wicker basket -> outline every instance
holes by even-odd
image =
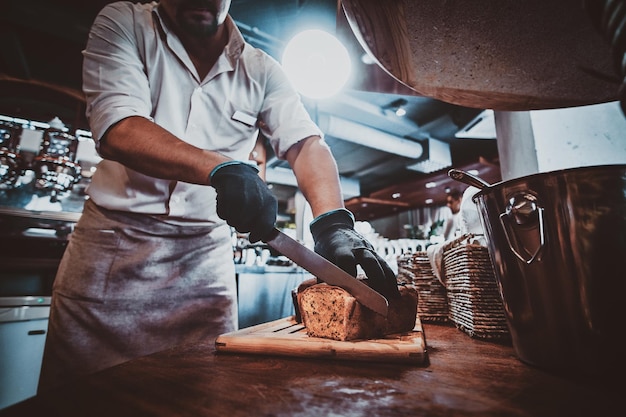
[[[511,339],[504,314],[502,299],[496,281],[487,246],[469,243],[475,235],[465,235],[446,244],[443,251],[443,268],[446,285],[450,320],[460,329],[472,337],[486,339]]]
[[[448,304],[445,287],[439,281],[434,274],[426,252],[424,251],[419,251],[414,253],[401,255],[397,258],[398,266],[398,282],[412,284],[416,289],[418,293],[418,315],[423,322],[448,322]]]

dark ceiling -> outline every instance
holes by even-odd
[[[491,119],[485,118],[483,110],[463,107],[416,95],[385,72],[377,64],[365,64],[362,59],[364,52],[349,28],[336,0],[232,0],[231,14],[248,41],[279,59],[287,40],[302,29],[319,28],[336,34],[350,52],[353,64],[353,76],[342,93],[333,98],[315,103],[307,102],[307,106],[322,127],[327,127],[326,139],[337,160],[342,179],[350,186],[346,195],[348,206],[362,219],[378,218],[398,211],[429,204],[444,204],[446,187],[455,186],[446,174],[448,168],[474,169],[489,182],[499,181],[498,153]],[[109,1],[99,0],[3,0],[0,18],[0,114],[45,121],[57,116],[70,126],[87,129],[80,90],[81,80],[81,51],[85,44],[89,28],[97,12]],[[268,180],[275,178],[275,189],[280,199],[287,199],[296,188],[284,175],[268,175]],[[473,130],[458,139],[457,134],[474,121],[483,120],[481,132],[487,131],[486,136],[472,134]],[[449,164],[435,162],[435,145],[449,149]],[[268,164],[269,173],[288,171],[288,165],[271,158]],[[395,142],[423,150],[419,157],[405,155]],[[388,109],[399,100],[405,105],[407,114],[400,118]],[[425,172],[407,167],[418,163],[435,167],[433,172]],[[435,180],[438,184],[436,188],[422,190],[422,184]]]

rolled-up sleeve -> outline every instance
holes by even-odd
[[[299,95],[290,82],[279,64],[268,57],[266,94],[261,113],[261,118],[265,125],[262,129],[263,133],[269,140],[277,156],[282,159],[289,148],[296,143],[305,138],[316,135],[323,137],[323,133],[311,119],[301,100]]]
[[[105,7],[94,21],[83,56],[83,89],[86,99],[86,113],[89,120],[93,138],[98,142],[111,125],[129,116],[140,116],[151,119],[151,99],[150,90],[144,67],[137,52],[138,45],[134,27],[133,14],[130,9],[134,6],[129,3],[114,3]]]

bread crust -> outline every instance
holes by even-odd
[[[387,319],[362,305],[351,295],[345,290],[339,287],[326,284],[308,281],[300,285],[297,294],[297,299],[299,314],[309,336],[325,338],[342,341],[379,338],[389,334],[407,332],[413,329],[416,321],[418,296],[415,288],[411,286],[399,286],[401,297],[396,300],[389,300],[389,309]]]

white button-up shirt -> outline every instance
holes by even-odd
[[[95,20],[84,52],[83,87],[87,100],[87,112],[93,136],[97,143],[112,124],[130,116],[142,116],[155,122],[179,138],[198,147],[219,152],[236,160],[246,161],[256,142],[259,126],[270,142],[277,156],[281,159],[292,145],[309,136],[322,134],[310,118],[295,91],[277,62],[267,54],[246,43],[230,17],[225,21],[230,35],[228,45],[206,77],[201,79],[179,39],[162,22],[156,3],[144,4],[120,2],[107,5]],[[148,177],[111,160],[102,160],[86,192],[98,204],[109,209],[168,216],[171,220],[220,221],[215,214],[215,190],[211,187]]]

